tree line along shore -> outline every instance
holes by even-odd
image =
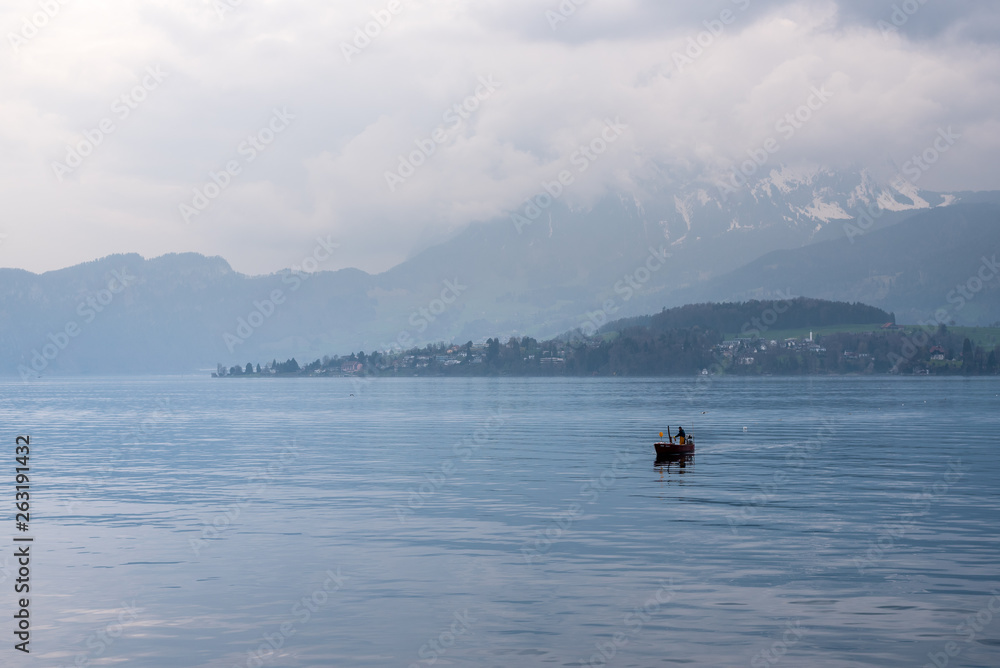
[[[530,336],[492,337],[480,342],[436,343],[404,350],[365,352],[328,356],[301,365],[295,358],[226,366],[219,363],[213,377],[338,376],[630,376],[870,374],[941,375],[994,375],[1000,372],[1000,327],[974,328],[947,326],[897,326],[894,315],[867,305],[800,298],[792,300],[692,305],[578,330],[542,342]]]

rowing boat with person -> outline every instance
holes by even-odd
[[[667,433],[668,441],[653,443],[658,457],[664,457],[689,454],[695,453],[695,444],[692,437],[684,433],[683,428],[679,428],[676,442],[670,432],[670,427],[668,426]],[[660,438],[663,439],[663,432],[660,432]]]

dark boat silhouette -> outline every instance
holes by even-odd
[[[658,458],[670,457],[695,453],[695,444],[694,439],[690,436],[679,437],[676,443],[668,428],[667,433],[668,438],[668,442],[658,442],[654,443],[655,450]],[[663,437],[662,431],[659,437]]]

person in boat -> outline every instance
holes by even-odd
[[[683,445],[686,444],[686,434],[683,429],[683,427],[678,427],[677,437],[679,440],[679,444]]]

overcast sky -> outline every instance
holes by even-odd
[[[238,271],[255,274],[278,270],[311,255],[317,236],[334,238],[341,250],[323,269],[351,266],[380,272],[469,222],[504,215],[558,174],[579,146],[601,136],[608,118],[628,126],[573,189],[582,200],[676,174],[716,175],[776,134],[775,122],[807,101],[813,86],[830,97],[775,156],[781,162],[811,161],[835,167],[865,165],[880,173],[933,145],[941,127],[962,135],[919,184],[937,190],[1000,190],[1000,9],[994,0],[823,0],[796,2],[772,0],[566,0],[564,17],[558,0],[358,0],[348,3],[286,0],[9,0],[0,7],[4,43],[0,48],[0,266],[45,271],[119,252],[137,252],[147,257],[186,250],[225,257]],[[434,154],[391,191],[385,175],[440,127]],[[224,185],[212,200],[198,201],[193,189],[204,189],[212,171]],[[373,18],[376,11],[385,23],[367,43],[356,36]],[[701,32],[702,53],[680,59]],[[444,113],[477,93],[461,116]],[[915,11],[894,17],[894,3]],[[218,176],[230,164],[238,174]]]

